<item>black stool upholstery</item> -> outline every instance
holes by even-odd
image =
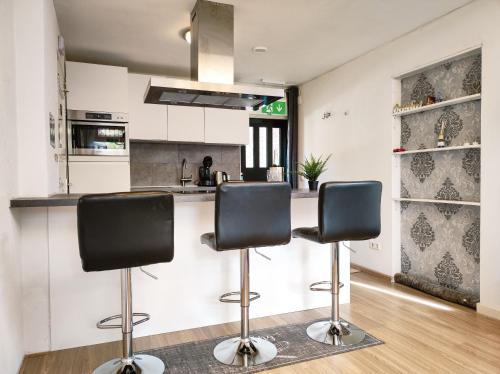
[[[258,294],[249,290],[249,248],[283,245],[289,243],[291,235],[290,208],[291,189],[289,183],[224,183],[219,185],[216,192],[215,213],[215,232],[201,235],[202,243],[217,251],[240,250],[240,275],[241,279],[240,292],[231,292],[221,296],[220,301],[225,302],[240,302],[241,312],[241,330],[240,337],[226,340],[218,344],[214,350],[214,357],[224,364],[248,367],[264,363],[273,359],[277,354],[277,348],[271,343],[263,339],[249,336],[249,309],[250,301],[260,298]],[[229,296],[240,294],[240,300],[229,299]]]
[[[121,359],[115,359],[105,363],[95,370],[94,374],[121,373],[163,374],[164,363],[151,355],[133,355],[132,340],[133,326],[149,320],[147,313],[132,313],[131,268],[172,261],[174,254],[174,206],[172,194],[160,192],[132,192],[127,193],[98,194],[82,196],[78,202],[77,208],[79,248],[83,271],[88,272],[121,269],[122,314],[106,318],[97,324],[97,328],[122,328],[123,340],[123,355]],[[121,319],[121,325],[110,325],[105,323],[115,319]],[[139,321],[133,322],[134,317],[144,317]]]
[[[287,244],[290,240],[291,227],[290,220],[290,203],[291,189],[288,183],[258,183],[228,183],[222,184],[217,188],[215,206],[215,233],[208,233],[201,236],[202,243],[217,251],[271,246]]]
[[[171,194],[160,192],[133,192],[129,193],[99,194],[82,196],[79,200],[77,208],[79,245],[83,271],[87,272],[128,268],[172,261],[174,253],[173,232],[174,228],[173,209],[173,198]]]
[[[325,281],[313,283],[309,288],[314,291],[330,291],[332,295],[332,315],[330,321],[317,322],[308,327],[307,332],[312,339],[328,344],[337,345],[350,345],[358,343],[364,339],[364,332],[352,328],[346,323],[340,320],[339,313],[339,290],[342,286],[339,281],[339,241],[365,240],[377,237],[381,232],[380,207],[382,184],[377,181],[359,181],[355,182],[328,182],[321,185],[319,194],[318,207],[318,226],[297,228],[292,231],[292,237],[301,238],[319,243],[331,243],[332,259],[331,270],[332,268],[331,282]],[[330,289],[318,287],[329,283]]]
[[[328,243],[351,240],[365,240],[376,237],[380,234],[381,227],[380,220],[380,202],[382,186],[379,181],[363,181],[359,182],[331,182],[323,183],[320,187],[318,205],[318,226],[293,229],[293,236],[302,238],[320,243]]]

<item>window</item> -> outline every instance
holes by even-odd
[[[262,168],[267,168],[267,128],[265,127],[259,127],[259,167]]]
[[[245,155],[246,163],[247,167],[252,168],[254,167],[254,150],[253,143],[254,137],[253,132],[254,134],[254,127],[249,126],[249,142],[247,146],[245,146]]]
[[[281,166],[286,167],[287,122],[286,120],[264,119],[251,119],[249,130],[249,144],[243,147],[241,152],[242,158],[241,162],[242,166],[243,179],[247,181],[263,181],[267,180],[267,169],[271,166]]]

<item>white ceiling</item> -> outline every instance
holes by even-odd
[[[259,83],[261,79],[297,84],[307,81],[443,15],[472,1],[469,0],[246,0],[222,0],[235,6],[235,81]],[[195,0],[54,0],[61,32],[65,38],[68,60],[128,66],[131,71],[185,77],[189,76],[189,46],[181,37],[181,31],[189,27],[189,19]],[[267,54],[254,54],[251,49],[255,46],[268,46]]]

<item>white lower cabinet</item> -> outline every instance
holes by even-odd
[[[248,144],[249,138],[249,112],[242,110],[238,110],[211,108],[205,108],[205,143],[226,144]]]
[[[104,161],[69,161],[69,192],[74,194],[89,193],[104,193],[130,191],[130,166],[129,161],[114,161],[110,162]]]
[[[200,107],[184,106],[176,106],[168,105],[168,120],[167,141],[186,142],[205,142],[204,119],[204,108]]]

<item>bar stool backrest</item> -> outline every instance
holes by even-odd
[[[377,237],[380,233],[381,228],[380,213],[380,208],[382,185],[380,181],[358,181],[354,182],[329,182],[323,183],[320,187],[318,205],[318,216],[319,234],[323,242],[335,242],[349,240],[365,240]]]
[[[247,248],[280,245],[289,243],[291,236],[290,203],[291,195],[291,186],[287,183],[250,182],[252,183],[224,183],[219,185],[216,192],[215,225],[215,234],[217,250],[243,249]]]
[[[130,268],[172,261],[174,254],[174,204],[172,195],[164,192],[129,192],[121,193],[85,195],[80,198],[77,205],[78,233],[79,247],[83,270],[87,272]]]

